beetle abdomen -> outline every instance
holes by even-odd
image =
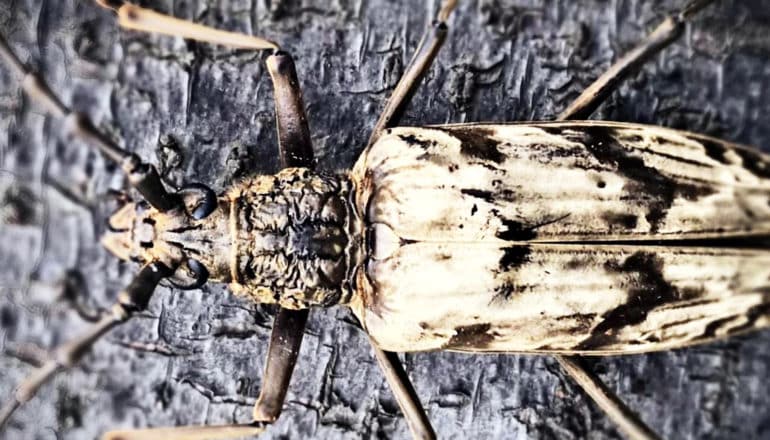
[[[376,342],[388,350],[405,351],[438,349],[601,354],[638,352],[671,348],[768,325],[770,291],[770,250],[757,238],[770,236],[770,162],[765,155],[712,139],[657,127],[603,122],[513,124],[391,129],[363,154],[352,173],[361,214],[369,229],[365,279],[359,286],[360,302],[353,307]]]

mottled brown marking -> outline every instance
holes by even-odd
[[[683,301],[689,301],[697,299],[702,297],[705,292],[705,288],[701,285],[702,286],[694,287],[688,286],[680,289],[680,299]]]
[[[589,333],[596,318],[596,313],[574,313],[576,314],[567,315],[555,318],[558,321],[563,321],[567,320],[572,321],[576,321],[576,325],[564,330],[564,332],[570,335],[579,335],[589,334]]]
[[[491,328],[491,323],[480,323],[464,326],[455,327],[456,334],[443,346],[447,349],[468,347],[481,348],[488,346],[488,344],[494,340],[494,335],[488,333]]]
[[[496,237],[508,241],[527,241],[535,239],[537,235],[536,229],[548,225],[556,223],[570,216],[567,214],[553,219],[545,220],[535,224],[526,224],[522,222],[501,217],[496,209],[490,211],[499,218],[502,224],[506,229],[503,231],[499,231],[496,233]]]
[[[736,334],[754,328],[756,325],[756,323],[760,318],[770,316],[770,302],[764,302],[766,303],[759,304],[749,309],[746,315],[747,320],[746,323],[731,330],[731,334]],[[770,294],[770,292],[765,292],[766,295]]]
[[[488,203],[493,203],[495,199],[494,194],[490,191],[474,189],[461,189],[460,192],[464,195],[480,199]]]
[[[576,257],[571,259],[565,263],[564,268],[568,270],[573,270],[583,268],[593,263],[592,259],[586,258]]]
[[[406,135],[402,134],[397,137],[410,146],[417,147],[422,149],[426,149],[432,144],[424,139],[419,138],[413,134]]]
[[[501,239],[508,241],[526,241],[531,240],[537,237],[535,230],[536,227],[526,225],[521,222],[504,218],[500,218],[501,223],[505,228],[505,230],[497,232],[496,236]]]
[[[529,261],[529,257],[531,250],[529,246],[512,246],[507,248],[503,249],[503,255],[500,260],[499,265],[499,271],[502,273],[509,272],[519,267]]]
[[[726,153],[728,150],[724,143],[705,138],[703,139],[694,139],[698,142],[703,146],[706,153],[709,157],[724,165],[731,165],[730,161],[726,157]]]
[[[770,178],[770,161],[763,155],[755,151],[744,148],[735,148],[732,150],[741,157],[743,167],[758,177],[763,178]]]
[[[494,294],[489,304],[493,304],[498,303],[498,304],[507,302],[512,296],[515,290],[514,285],[509,282],[505,282],[495,288]]]
[[[605,268],[608,272],[618,274],[624,278],[623,285],[627,287],[628,297],[625,303],[606,313],[602,316],[603,320],[594,328],[590,336],[578,345],[578,349],[589,350],[596,349],[610,344],[615,341],[614,335],[625,326],[635,325],[644,321],[650,311],[662,305],[679,300],[679,293],[674,285],[664,278],[663,271],[663,260],[653,253],[640,251],[633,254],[621,263],[614,261],[609,261],[605,264]]]
[[[556,320],[560,321],[565,320],[592,320],[596,317],[595,313],[582,314],[584,313],[574,313],[576,314],[565,315],[557,317]]]
[[[668,211],[678,196],[691,201],[713,194],[714,190],[710,186],[679,182],[665,175],[654,167],[646,165],[642,158],[634,155],[634,150],[623,145],[618,140],[621,132],[612,127],[588,126],[577,129],[554,126],[545,128],[546,132],[559,135],[584,145],[588,152],[602,164],[608,166],[627,179],[624,189],[627,199],[643,205],[647,211],[645,218],[651,225],[651,232],[657,232],[664,220]]]
[[[618,213],[608,212],[604,212],[601,216],[603,220],[607,223],[610,229],[614,229],[618,228],[628,230],[632,230],[636,228],[638,223],[638,217],[634,214]]]
[[[443,129],[448,133],[458,139],[461,143],[460,150],[463,155],[485,161],[489,161],[499,165],[505,160],[505,156],[499,149],[500,142],[492,138],[494,134],[493,130],[476,127],[471,128],[455,127]]]

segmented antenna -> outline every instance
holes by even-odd
[[[164,212],[183,206],[181,197],[174,193],[169,193],[165,188],[155,167],[142,161],[138,156],[121,148],[105,134],[98,130],[90,120],[84,115],[68,108],[43,80],[40,76],[25,67],[10,48],[4,38],[0,35],[0,56],[10,68],[13,74],[21,79],[22,88],[30,98],[41,105],[48,114],[64,119],[64,130],[82,139],[90,146],[100,151],[105,157],[119,165],[126,174],[130,183],[154,208]]]

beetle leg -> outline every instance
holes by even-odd
[[[649,59],[665,48],[683,34],[687,22],[696,13],[715,1],[713,0],[694,0],[678,13],[668,17],[638,45],[615,63],[593,83],[558,116],[557,120],[564,120],[587,119],[596,109],[619,85],[624,79],[636,71]]]
[[[554,356],[560,365],[582,388],[630,440],[655,440],[659,438],[631,409],[627,407],[617,395],[607,388],[603,382],[585,366],[580,356]]]
[[[456,0],[445,0],[440,11],[437,15],[437,19],[426,29],[412,58],[388,100],[373,130],[368,143],[369,146],[378,138],[383,130],[398,123],[403,114],[404,110],[439,51],[445,40],[447,29],[446,21],[456,5]]]
[[[299,310],[291,310],[281,308],[276,316],[271,336],[260,395],[254,409],[254,421],[273,422],[280,415],[292,373],[295,366],[309,312],[309,309]]]
[[[65,130],[83,139],[86,143],[100,151],[109,159],[119,164],[127,175],[130,182],[152,206],[161,211],[166,211],[174,209],[182,205],[182,201],[178,195],[167,192],[155,168],[151,165],[142,162],[138,156],[121,148],[106,135],[98,130],[84,115],[73,111],[63,104],[41,77],[26,68],[12,51],[4,39],[0,35],[0,57],[11,70],[13,74],[21,78],[21,86],[30,98],[42,105],[48,114],[64,119],[64,126]]]
[[[193,426],[141,429],[109,432],[104,436],[104,440],[166,440],[172,438],[176,440],[201,440],[238,438],[260,434],[279,417],[286,394],[290,378],[295,365],[309,310],[298,310],[280,309],[275,320],[269,348],[262,389],[258,400],[254,408],[253,422],[248,424],[236,424],[213,426]]]
[[[131,430],[115,431],[111,431],[102,436],[103,440],[214,440],[221,439],[219,440],[249,437],[263,433],[268,425],[260,423],[252,424],[237,424],[206,426],[191,426],[160,428],[152,428]]]
[[[436,435],[413,387],[396,353],[382,350],[369,338],[379,365],[382,370],[395,397],[405,417],[411,432],[414,439],[426,440],[435,439]]]
[[[0,409],[0,431],[16,409],[34,397],[39,388],[52,379],[54,375],[75,365],[90,349],[97,340],[113,328],[127,321],[137,312],[145,310],[158,283],[164,278],[172,274],[172,270],[158,262],[152,262],[144,266],[135,277],[128,287],[119,294],[117,303],[113,307],[111,312],[103,317],[86,332],[68,343],[59,347],[48,360],[22,382],[15,392],[14,398]]]
[[[235,32],[224,31],[152,11],[121,0],[94,0],[102,7],[113,10],[117,14],[119,26],[128,29],[174,36],[215,44],[219,44],[236,48],[258,50],[268,49],[273,50],[278,49],[278,45],[272,41]]]
[[[292,58],[287,52],[278,51],[268,57],[266,62],[274,88],[274,98],[281,164],[281,168],[292,167],[313,167],[313,153],[309,130],[294,62]]]

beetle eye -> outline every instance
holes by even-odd
[[[197,260],[191,258],[186,261],[186,263],[179,266],[173,276],[167,279],[174,287],[183,290],[189,290],[198,289],[206,283],[209,277],[209,271],[204,265]]]
[[[177,192],[182,198],[187,211],[195,220],[202,220],[211,214],[218,207],[218,201],[216,193],[212,189],[205,185],[198,183],[193,183],[185,186]]]

